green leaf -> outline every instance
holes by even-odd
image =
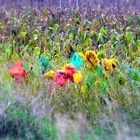
[[[31,67],[32,66],[30,62],[25,62],[24,65],[24,70],[28,72],[30,71]]]
[[[93,86],[96,81],[96,80],[95,76],[89,76],[88,79],[87,84],[88,88],[92,88],[90,87]]]
[[[51,39],[48,43],[48,48],[49,50],[53,47],[52,46],[53,43]]]
[[[14,52],[12,56],[11,57],[12,60],[15,64],[17,61],[21,61],[21,59],[18,54]]]
[[[135,43],[135,48],[137,51],[140,46],[140,40],[137,40]]]
[[[103,78],[104,74],[104,70],[102,66],[100,65],[99,65],[95,67],[95,70],[97,74],[97,77],[102,78]]]
[[[98,86],[101,92],[101,94],[104,94],[102,95],[107,96],[109,92],[109,87],[108,89],[107,83],[102,81],[102,82],[99,83]]]
[[[9,83],[12,79],[13,78],[9,75],[11,74],[5,74],[4,77]]]
[[[126,35],[126,40],[128,44],[131,44],[133,40],[134,36],[132,32],[127,32]]]
[[[131,67],[126,65],[125,67],[128,74],[131,79],[134,80],[138,82],[140,82],[140,71]]]
[[[43,128],[43,130],[42,131],[46,138],[49,139],[56,139],[56,129],[54,125],[51,121],[46,118],[45,117],[44,121],[43,125],[44,123]]]
[[[34,52],[36,56],[39,56],[41,52],[41,51],[40,47],[35,47],[35,48]]]
[[[35,71],[31,70],[29,72],[32,77],[35,77],[36,75]]]
[[[125,81],[125,77],[124,74],[120,74],[119,77],[119,83],[120,85],[124,85],[126,80]]]
[[[76,35],[76,29],[74,29],[73,28],[72,33],[73,39]]]
[[[114,54],[115,54],[117,50],[119,47],[120,47],[117,43],[114,48],[113,46],[113,50]]]
[[[13,52],[13,48],[12,44],[9,44],[8,48],[6,50],[6,54],[8,58],[10,58]]]
[[[133,79],[136,81],[140,82],[140,71],[136,70],[134,72]]]
[[[106,48],[97,52],[97,54],[100,58],[102,55],[105,55],[107,50],[109,49]]]
[[[94,35],[95,34],[94,31],[91,31],[90,36],[91,39]]]
[[[101,33],[106,36],[108,36],[108,34],[106,30],[102,27],[101,29]]]

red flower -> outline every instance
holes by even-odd
[[[12,69],[9,70],[10,75],[19,83],[23,83],[26,76],[27,78],[28,75],[28,71],[27,73],[24,69],[24,62],[17,62]]]
[[[77,71],[76,67],[72,65],[67,65],[69,66],[64,66],[61,70],[56,73],[55,80],[57,86],[61,87],[65,87],[68,79],[73,83],[74,83],[74,78],[73,77],[74,73],[78,72]]]
[[[73,74],[77,72],[77,71],[76,67],[71,65],[72,66],[69,66],[65,67],[65,68],[67,75],[68,79],[73,83],[74,83]]]
[[[65,87],[66,85],[67,79],[67,75],[66,74],[61,72],[62,71],[58,71],[56,74],[55,81],[56,81],[56,85],[60,87]]]

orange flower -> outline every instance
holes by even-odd
[[[17,81],[15,82],[22,83],[23,83],[26,76],[27,78],[28,74],[29,73],[24,70],[24,62],[17,62],[12,69],[9,70],[10,75]]]
[[[91,63],[94,68],[100,63],[99,58],[98,60],[97,54],[93,51],[87,51],[86,53],[86,57],[89,62]]]

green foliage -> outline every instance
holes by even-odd
[[[95,85],[93,84],[97,81],[96,80],[95,76],[89,76],[87,82],[88,89],[89,89]]]
[[[25,62],[24,66],[24,70],[28,72],[29,72],[32,66],[30,62]]]
[[[53,140],[57,139],[57,130],[53,123],[54,122],[52,122],[46,118],[43,122],[43,131],[42,132],[44,136],[44,138],[48,138],[48,140]]]
[[[5,111],[7,117],[2,121],[1,119],[0,126],[1,124],[0,130],[1,136],[5,137],[6,136],[10,136],[14,138],[14,137],[18,138],[22,137],[28,139],[36,139],[40,137],[39,134],[40,136],[38,129],[39,128],[38,123],[36,118],[32,116],[28,109],[23,106],[22,107],[19,103],[15,102],[16,103],[13,103],[7,108],[6,113]]]
[[[128,74],[131,79],[136,81],[140,82],[140,71],[129,66],[126,66],[126,69]]]
[[[133,42],[134,38],[133,33],[131,32],[127,32],[126,35],[126,39],[128,44],[131,44]]]
[[[97,73],[97,77],[102,78],[103,78],[104,74],[104,69],[101,65],[97,65],[99,66],[96,66],[95,71]]]
[[[42,122],[38,120],[35,116],[34,117],[28,107],[22,106],[20,102],[12,102],[8,108],[7,107],[5,114],[6,112],[6,119],[4,116],[2,121],[1,119],[0,122],[0,133],[1,137],[7,137],[5,138],[11,137],[11,139],[18,138],[35,140],[40,139],[44,140],[46,139],[55,140],[56,138],[56,129],[52,122],[47,119],[46,119],[43,121]]]
[[[102,95],[107,96],[109,93],[109,89],[107,85],[107,82],[104,80],[102,80],[98,85],[98,87]]]

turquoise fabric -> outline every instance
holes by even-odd
[[[84,63],[84,62],[81,56],[76,52],[75,52],[71,60],[71,62],[78,70],[82,70]]]
[[[52,65],[49,58],[45,56],[41,56],[40,60],[39,61],[39,66],[42,73],[44,73],[52,68]]]

